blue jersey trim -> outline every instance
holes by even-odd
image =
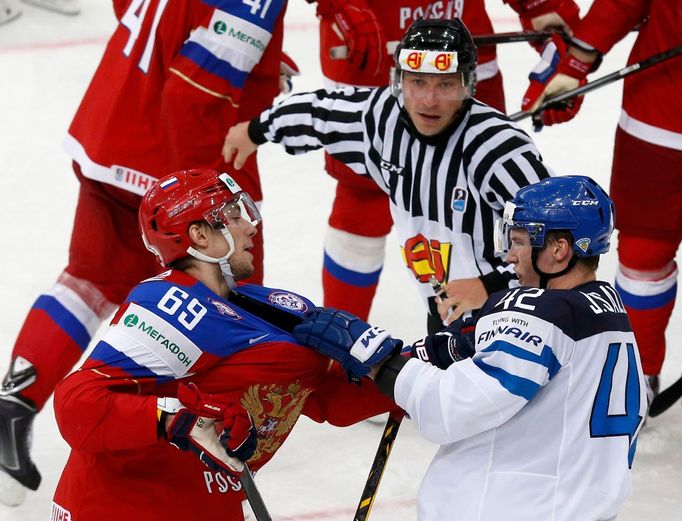
[[[337,279],[347,284],[358,287],[368,287],[378,283],[382,268],[370,273],[362,273],[347,269],[334,262],[325,252],[323,264],[324,269]]]
[[[249,74],[249,72],[242,71],[234,67],[229,63],[220,59],[196,42],[188,41],[180,51],[181,55],[189,59],[208,72],[217,76],[227,81],[235,87],[241,89],[244,85]]]
[[[480,360],[474,359],[474,363],[485,373],[492,378],[496,379],[506,390],[513,394],[521,397],[529,401],[533,398],[540,388],[538,384],[528,379],[511,374],[498,367],[492,366]]]
[[[157,383],[164,381],[175,379],[173,377],[167,376],[160,376],[150,370],[146,367],[140,365],[132,359],[106,342],[104,341],[99,341],[93,350],[90,356],[91,360],[96,360],[110,367],[118,368],[127,373],[131,376],[137,378],[157,379]]]
[[[665,292],[656,295],[644,296],[635,295],[626,291],[618,284],[616,284],[616,288],[624,304],[634,309],[641,310],[647,310],[659,308],[664,306],[672,301],[676,298],[677,284],[675,284]]]
[[[79,347],[82,352],[86,350],[91,340],[91,337],[85,326],[81,323],[79,319],[74,315],[55,298],[48,295],[41,295],[33,305],[33,309],[37,309],[45,311],[58,327],[66,333]]]
[[[498,351],[507,353],[517,358],[533,362],[547,368],[550,380],[558,373],[561,368],[561,364],[549,346],[545,345],[539,355],[524,349],[514,344],[500,340],[496,340],[489,346],[480,352],[489,352]]]
[[[251,6],[242,1],[228,0],[203,0],[204,3],[212,7],[247,21],[271,33],[273,32],[274,26],[280,13],[284,7],[286,2],[283,0],[262,0],[259,2],[253,2],[256,7]],[[263,11],[267,5],[267,10],[263,17]]]

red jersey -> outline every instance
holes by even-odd
[[[193,454],[176,449],[156,435],[156,395],[174,396],[176,382],[160,387],[142,386],[136,395],[133,381],[112,381],[101,369],[81,370],[67,377],[56,389],[55,410],[61,433],[71,446],[72,450],[55,493],[53,511],[67,512],[77,521],[119,521],[123,519],[142,519],[152,521],[184,521],[196,519],[197,507],[210,518],[242,519],[242,502],[245,498],[240,483],[235,479],[207,468]],[[257,451],[249,462],[251,469],[256,470],[270,460],[289,434],[301,413],[319,422],[327,421],[335,425],[344,426],[385,411],[392,405],[369,380],[360,385],[350,384],[342,369],[308,348],[286,343],[266,343],[240,352],[222,361],[209,371],[192,376],[188,380],[196,383],[201,391],[219,394],[242,403],[254,417],[259,438]],[[112,384],[128,390],[130,394],[112,392]]]
[[[252,118],[270,105],[279,91],[279,73],[284,16],[287,0],[274,0],[262,3],[237,0],[117,0],[114,5],[119,22],[70,127],[64,146],[73,159],[79,163],[85,176],[139,195],[143,195],[154,179],[180,169],[201,167],[224,170],[221,147],[228,128],[236,122]],[[256,200],[259,196],[249,184],[246,188]]]
[[[351,384],[341,367],[312,350],[299,345],[289,335],[229,301],[217,296],[196,280],[181,272],[170,272],[137,285],[119,311],[82,368],[59,383],[55,392],[55,414],[60,431],[72,450],[54,495],[53,520],[70,519],[78,521],[109,521],[131,519],[182,521],[197,519],[197,508],[207,517],[242,520],[243,492],[239,481],[205,467],[195,455],[175,448],[157,434],[157,397],[176,397],[178,381],[193,381],[201,391],[240,403],[251,412],[258,435],[257,448],[248,465],[255,471],[270,460],[288,436],[301,413],[316,421],[345,426],[396,407],[368,380],[359,385]],[[284,291],[252,286],[240,286],[240,292],[298,313],[307,310],[311,304],[300,296]]]
[[[631,30],[642,22],[638,36],[629,57],[628,64],[639,62],[653,55],[682,44],[682,10],[679,2],[667,0],[595,0],[576,32],[575,37],[589,44],[603,53],[607,52]],[[682,57],[678,56],[644,71],[632,75],[624,79],[622,112],[619,125],[624,130],[642,140],[658,145],[682,151]]]
[[[388,83],[390,68],[393,62],[392,54],[397,44],[409,26],[418,18],[447,18],[460,17],[473,35],[494,33],[492,24],[485,10],[484,0],[398,0],[394,1],[376,0],[366,0],[368,5],[372,8],[385,33],[388,43],[386,52],[389,57],[383,69],[375,75],[370,71],[361,71],[344,59],[331,59],[330,49],[339,46],[343,46],[344,42],[334,30],[331,22],[324,20],[320,21],[320,59],[323,73],[325,77],[335,83],[357,86],[382,86]],[[482,81],[495,75],[498,71],[495,46],[487,46],[478,48],[478,80]]]

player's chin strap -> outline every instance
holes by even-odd
[[[190,246],[187,250],[188,254],[201,261],[214,264],[219,264],[223,277],[227,284],[230,290],[234,289],[236,285],[230,265],[228,261],[234,252],[235,250],[234,240],[226,225],[220,229],[228,244],[229,249],[227,254],[221,258],[211,257],[200,252]]]
[[[576,254],[573,255],[568,264],[567,267],[560,271],[555,273],[546,273],[540,270],[537,264],[538,257],[540,249],[538,248],[533,248],[531,256],[532,266],[535,271],[540,277],[540,283],[539,288],[546,289],[548,281],[551,279],[559,277],[567,273],[576,265],[578,258]]]

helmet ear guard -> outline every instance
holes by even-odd
[[[391,90],[394,96],[399,96],[402,91],[402,77],[404,71],[428,74],[446,74],[461,73],[462,83],[467,89],[469,98],[475,94],[477,53],[473,38],[464,24],[458,17],[453,19],[418,19],[409,28],[397,46],[394,55],[394,64],[391,74]]]

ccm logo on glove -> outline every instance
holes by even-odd
[[[368,328],[354,343],[350,351],[351,355],[362,363],[366,362],[372,355],[376,353],[380,346],[380,344],[390,337],[389,333],[385,329],[374,326]]]

